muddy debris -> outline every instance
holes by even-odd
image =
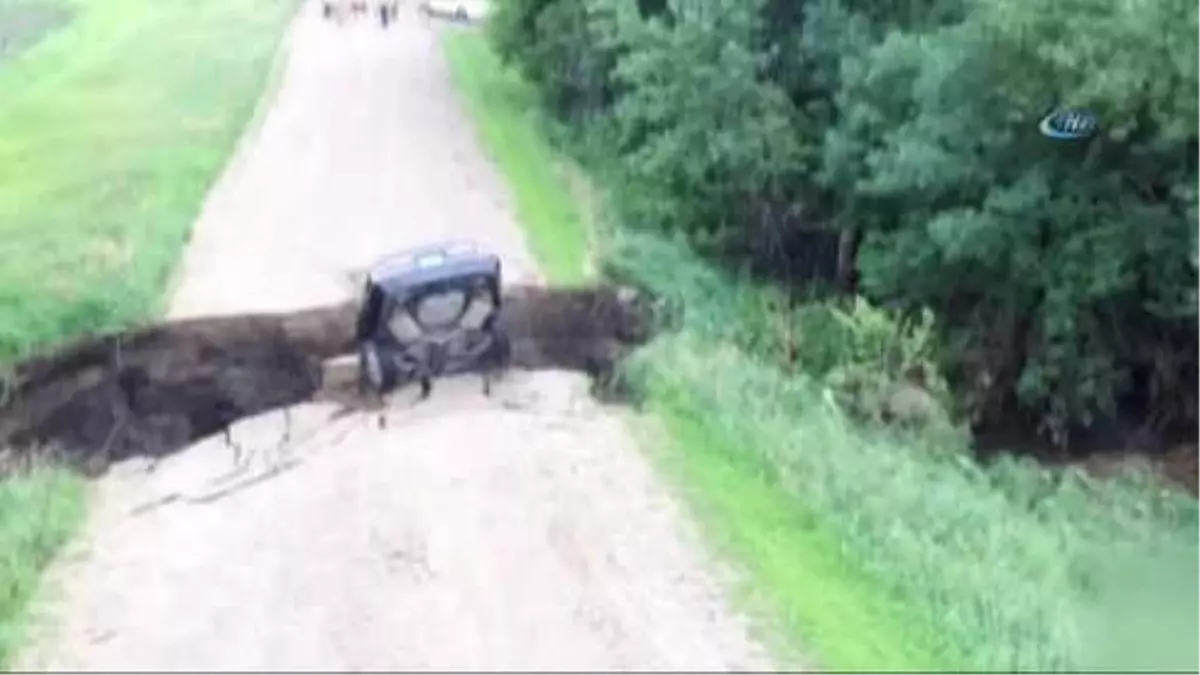
[[[15,364],[0,406],[0,476],[33,459],[52,458],[95,476],[103,473],[112,462],[135,456],[162,457],[227,429],[238,420],[311,400],[347,401],[346,382],[326,382],[324,363],[353,354],[357,304],[351,302],[295,312],[210,317],[167,322],[117,333],[88,337]],[[514,346],[511,367],[523,369],[563,369],[587,372],[596,381],[610,382],[617,362],[635,347],[649,340],[654,331],[654,307],[645,294],[630,289],[604,286],[565,289],[519,286],[506,289],[501,321]]]

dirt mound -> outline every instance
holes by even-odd
[[[1197,446],[1192,443],[1174,446],[1162,452],[1150,454],[1133,452],[1118,454],[1097,454],[1078,461],[1077,465],[1083,470],[1096,478],[1107,479],[1132,470],[1148,471],[1152,475],[1157,477],[1164,485],[1183,490],[1194,498],[1200,497],[1198,457]]]
[[[114,462],[134,456],[162,457],[229,428],[237,420],[317,398],[346,399],[343,383],[326,381],[324,363],[353,352],[356,303],[343,304],[288,313],[225,316],[168,322],[120,333],[91,337],[17,364],[8,402],[0,412],[0,446],[18,460],[46,454],[96,476]],[[630,289],[598,287],[559,290],[534,287],[507,288],[501,320],[513,343],[513,368],[579,370],[599,379],[610,379],[616,362],[632,348],[650,339],[654,314],[644,295]],[[0,463],[0,472],[19,463],[11,459]]]
[[[125,332],[84,339],[55,352],[17,364],[13,399],[0,414],[0,444],[27,452],[36,448],[97,474],[111,462],[135,455],[157,456],[173,452],[192,442],[225,429],[237,419],[308,399],[320,388],[320,361],[352,350],[354,307],[349,304],[288,314],[217,317],[166,323]]]

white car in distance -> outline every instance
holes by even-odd
[[[468,22],[476,22],[484,20],[489,12],[490,8],[488,0],[421,0],[419,7],[421,12],[427,15],[453,19],[457,21]]]

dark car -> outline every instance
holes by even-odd
[[[488,371],[505,366],[509,355],[509,340],[498,327],[497,320],[501,304],[501,267],[499,258],[468,242],[451,242],[408,250],[379,261],[368,274],[357,326],[361,375],[365,384],[382,394],[405,382],[421,381],[423,397],[429,394],[430,380],[440,375],[475,370],[485,371],[485,391]]]

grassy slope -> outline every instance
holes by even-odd
[[[0,237],[5,242],[0,251],[0,363],[25,349],[84,331],[113,327],[145,317],[160,308],[164,288],[207,189],[228,156],[256,102],[284,24],[296,0],[210,0],[200,3],[177,0],[93,0],[79,3],[74,21],[0,68]]]
[[[81,481],[61,471],[41,469],[24,476],[0,482],[0,668],[6,667],[23,636],[23,612],[38,581],[38,573],[74,531],[83,513],[84,486]]]
[[[776,627],[766,639],[774,643],[782,660],[812,660],[813,656],[793,649],[796,638],[803,634],[805,647],[818,653],[821,662],[842,669],[868,669],[882,661],[913,670],[936,665],[925,646],[927,639],[905,623],[905,612],[879,594],[869,581],[848,572],[836,542],[804,515],[761,467],[711,441],[703,424],[682,401],[660,398],[653,404],[670,433],[653,441],[653,458],[667,473],[705,525],[715,544],[732,555],[751,577],[743,590],[744,605]],[[502,69],[483,39],[475,34],[454,31],[446,39],[447,54],[456,83],[489,151],[507,178],[519,206],[519,217],[540,260],[554,282],[577,281],[587,237],[579,224],[584,221],[559,156],[547,140],[538,134],[536,105],[532,92],[511,72]],[[754,591],[769,588],[769,599]]]
[[[925,440],[898,441],[862,434],[802,382],[786,377],[726,344],[753,294],[660,242],[644,240],[621,251],[622,266],[658,290],[684,296],[690,323],[684,335],[647,353],[640,363],[651,387],[651,407],[666,424],[668,440],[656,437],[652,453],[701,517],[713,539],[746,573],[744,600],[767,617],[783,646],[802,641],[807,660],[832,669],[1046,668],[1197,667],[1195,575],[1172,573],[1171,590],[1147,595],[1138,580],[1196,567],[1195,508],[1135,487],[1105,490],[1106,504],[1097,503],[1085,482],[1068,481],[1056,489],[1028,467],[1006,465],[988,474]],[[556,170],[556,153],[539,133],[532,95],[513,74],[504,72],[479,35],[454,33],[445,45],[457,82],[486,144],[509,179],[534,248],[553,269],[571,268],[581,257],[578,207],[565,201],[569,185]],[[1108,564],[1114,540],[1127,540],[1138,553],[1124,568]]]
[[[72,14],[70,6],[53,0],[0,0],[0,61],[16,56],[31,45],[35,44],[49,32],[68,22]]]
[[[89,330],[109,328],[152,315],[160,309],[165,286],[205,194],[253,110],[295,0],[92,0],[66,2],[73,20],[0,63],[0,241],[0,364],[24,351]],[[0,483],[0,667],[5,667],[20,639],[23,613],[42,566],[68,537],[82,516],[84,487],[78,480],[51,469]],[[2,0],[7,6],[24,9],[50,0]],[[48,22],[29,20],[23,25],[42,26]]]
[[[583,279],[587,249],[587,235],[582,225],[582,217],[567,173],[569,169],[539,133],[537,125],[530,120],[536,108],[533,92],[514,74],[498,68],[487,45],[472,33],[453,30],[449,37],[447,54],[457,86],[464,96],[464,102],[493,158],[512,186],[519,220],[526,231],[528,244],[550,279],[559,284],[577,283]]]

